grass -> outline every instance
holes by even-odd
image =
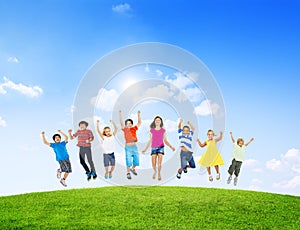
[[[300,223],[300,197],[267,193],[233,190],[202,188],[176,187],[145,187],[141,188],[123,187],[103,187],[105,188],[68,190],[51,192],[35,193],[4,197],[0,197],[0,229],[120,229],[240,229],[299,229]]]

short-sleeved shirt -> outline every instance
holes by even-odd
[[[109,154],[114,152],[115,146],[115,138],[113,135],[109,137],[105,136],[103,136],[103,140],[102,145],[104,152],[104,153]]]
[[[136,132],[138,129],[138,127],[136,126],[129,128],[128,127],[124,127],[122,130],[124,133],[126,143],[135,142],[137,142],[137,137]]]
[[[73,136],[78,138],[78,141],[77,146],[80,147],[90,147],[91,145],[91,143],[86,143],[87,140],[93,140],[94,138],[92,131],[88,129],[84,129],[86,130],[77,130],[77,131]]]
[[[152,128],[151,127],[150,132],[152,135],[152,139],[151,148],[155,148],[162,147],[164,146],[163,136],[164,137],[165,130],[166,129],[162,128],[158,130],[154,129],[156,128]]]
[[[247,146],[243,145],[241,148],[237,143],[234,143],[232,154],[232,158],[236,160],[237,161],[243,161],[244,159],[245,147]]]
[[[68,157],[69,159],[69,157],[66,147],[67,142],[63,141],[62,142],[56,143],[50,143],[50,147],[52,147],[54,151],[56,156],[56,160],[58,161],[62,160],[66,160]]]
[[[190,131],[190,133],[186,135],[182,133],[182,129],[178,129],[179,138],[180,142],[180,147],[185,147],[188,151],[193,152],[192,149],[192,138],[194,133],[192,132],[194,131]]]

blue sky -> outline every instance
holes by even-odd
[[[225,183],[225,174],[230,162],[231,151],[230,130],[237,137],[242,136],[247,140],[254,136],[254,141],[246,151],[246,160],[242,168],[238,189],[246,189],[300,195],[300,115],[298,90],[300,81],[300,56],[299,1],[264,1],[251,0],[240,2],[231,0],[223,1],[113,1],[109,0],[67,1],[4,1],[0,0],[0,134],[2,166],[0,180],[1,184],[0,195],[5,195],[29,192],[62,189],[55,177],[56,162],[51,149],[41,143],[40,132],[45,129],[49,141],[54,132],[59,129],[66,131],[73,126],[72,107],[76,93],[82,79],[91,66],[108,53],[121,47],[143,42],[158,42],[167,43],[183,48],[200,58],[213,74],[222,93],[226,111],[226,125],[221,153],[226,163],[222,170],[222,182],[209,184],[206,175],[200,175],[195,169],[180,180],[172,180],[168,184],[228,188],[233,188]],[[103,186],[107,184],[100,180],[94,183],[87,183],[83,177],[81,167],[78,161],[78,152],[75,142],[70,142],[68,146],[74,170],[69,179],[69,188]],[[198,136],[204,141],[207,128],[204,123],[203,130],[198,129]],[[144,120],[151,120],[154,113],[146,112],[147,105],[144,105]],[[205,150],[197,148],[196,159]],[[162,71],[161,79],[166,79],[166,72]],[[176,122],[175,115],[170,121]],[[155,72],[158,68],[150,68]]]

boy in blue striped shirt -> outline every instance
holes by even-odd
[[[181,177],[182,171],[184,171],[184,173],[187,173],[187,168],[194,168],[196,167],[193,156],[192,147],[192,140],[194,132],[194,127],[188,120],[187,124],[189,124],[182,127],[183,119],[180,119],[179,122],[178,127],[178,131],[180,143],[181,151],[180,155],[181,163],[181,168],[178,169],[177,178],[180,179]]]

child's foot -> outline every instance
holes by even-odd
[[[212,182],[213,180],[213,178],[210,174],[209,176],[209,181]]]
[[[220,180],[220,174],[219,172],[216,176],[216,180]]]
[[[153,179],[157,178],[156,177],[156,172],[154,172],[152,178]]]
[[[113,178],[112,177],[112,173],[113,172],[109,171],[109,179]]]
[[[238,178],[236,176],[234,179],[234,186],[238,185],[237,184]]]
[[[183,169],[184,173],[187,173],[187,168],[185,168]]]
[[[181,179],[181,173],[178,172],[176,176],[178,179]]]
[[[60,181],[61,184],[65,187],[67,187],[67,185],[64,178],[63,177]]]
[[[106,178],[104,179],[108,179],[108,174],[106,172],[104,177]]]
[[[232,176],[230,175],[227,180],[227,184],[230,184],[232,179]]]
[[[162,179],[160,173],[158,176],[158,180],[160,181]]]
[[[60,179],[61,177],[61,172],[62,174],[61,169],[57,169],[57,178]]]
[[[91,174],[94,180],[95,178],[96,180],[97,176],[96,172],[94,172],[94,170]]]
[[[87,177],[87,180],[90,181],[91,179],[91,173],[89,172],[86,173]]]
[[[130,170],[136,177],[137,173],[136,170],[132,168]]]
[[[129,179],[131,179],[131,174],[129,173],[127,173],[127,179],[131,180]]]

